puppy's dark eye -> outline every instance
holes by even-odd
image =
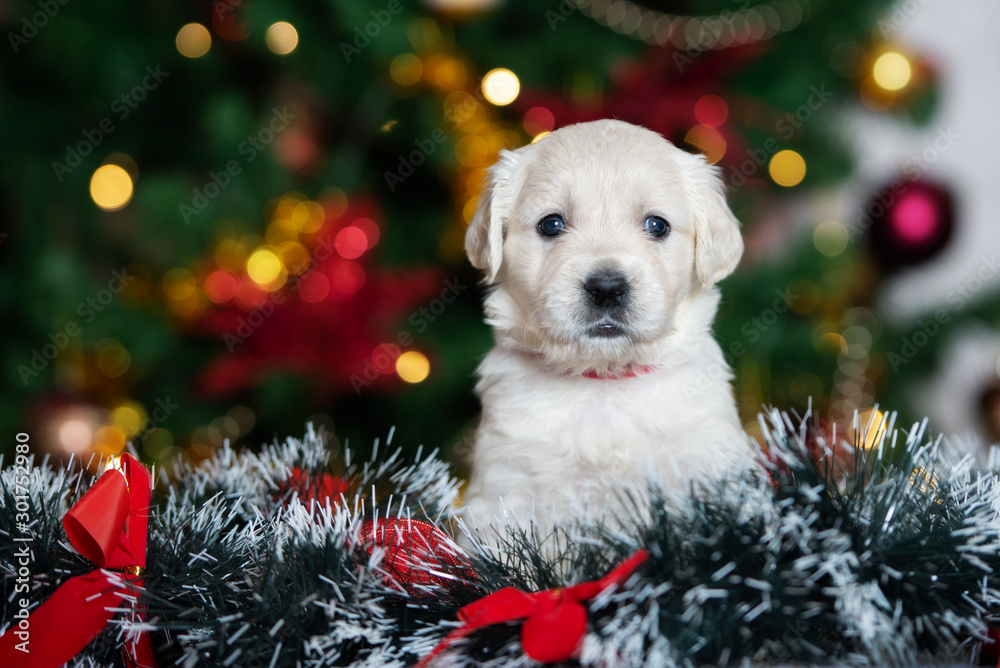
[[[551,214],[544,217],[536,226],[539,234],[544,237],[554,237],[562,234],[565,230],[565,225],[562,217],[557,214]]]
[[[670,225],[664,218],[657,216],[649,216],[644,220],[645,231],[651,236],[655,238],[664,238],[670,231]]]

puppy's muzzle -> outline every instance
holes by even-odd
[[[592,316],[596,321],[588,332],[591,336],[606,337],[615,337],[626,333],[622,319],[628,303],[631,286],[625,275],[617,271],[597,271],[588,276],[583,285]]]

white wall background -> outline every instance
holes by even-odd
[[[928,127],[919,129],[897,121],[892,115],[858,109],[849,112],[845,128],[854,144],[859,161],[858,177],[846,189],[841,203],[847,211],[855,211],[871,196],[873,188],[894,178],[905,161],[931,147],[941,128],[949,128],[960,137],[924,172],[929,179],[951,185],[959,212],[955,234],[946,250],[926,264],[888,280],[880,307],[887,318],[909,320],[941,306],[955,312],[956,302],[948,302],[948,293],[967,282],[983,264],[983,258],[1000,257],[1000,2],[993,0],[912,0],[896,4],[899,9],[911,8],[894,39],[914,53],[932,59],[937,68],[941,90],[940,109]],[[944,333],[950,340],[944,364],[932,381],[914,391],[919,406],[931,419],[934,429],[948,433],[966,433],[978,426],[980,390],[1000,375],[1000,333],[981,328],[950,329]],[[985,282],[980,294],[1000,290],[1000,274]]]
[[[897,7],[917,6],[894,36],[902,46],[935,61],[942,95],[939,110],[929,126],[920,129],[899,122],[890,114],[857,110],[848,115],[848,123],[859,160],[858,180],[849,191],[854,209],[871,195],[872,185],[889,181],[906,161],[932,147],[940,129],[950,129],[960,137],[924,172],[928,178],[950,184],[956,197],[960,215],[955,235],[944,253],[919,268],[889,280],[883,307],[887,316],[911,318],[936,306],[945,304],[948,292],[967,279],[986,255],[1000,254],[1000,32],[1000,2],[989,0],[912,0]],[[1000,290],[999,275],[991,288]]]

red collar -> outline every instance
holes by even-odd
[[[594,370],[585,371],[582,375],[587,378],[603,380],[619,380],[648,374],[660,368],[659,365],[627,365],[623,371],[619,373],[601,373]]]

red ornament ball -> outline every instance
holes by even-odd
[[[381,568],[385,575],[387,584],[406,591],[412,595],[425,595],[434,587],[440,587],[453,580],[472,581],[475,576],[468,558],[457,544],[445,533],[427,522],[400,518],[387,518],[376,521],[366,521],[361,527],[357,539],[359,545],[369,557],[377,546],[384,551]]]

